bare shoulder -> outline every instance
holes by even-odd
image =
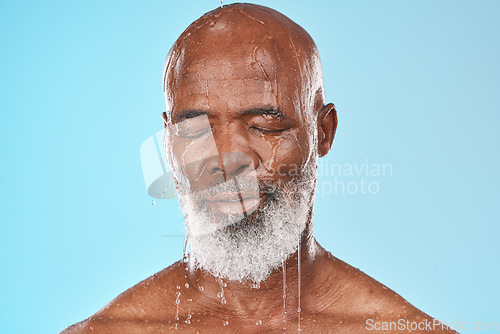
[[[176,298],[174,285],[181,273],[181,263],[178,262],[151,276],[125,291],[115,298],[100,310],[90,317],[65,329],[59,334],[106,333],[119,333],[121,334],[143,332],[145,327],[156,330],[171,328],[175,321],[176,308],[174,307]]]
[[[110,321],[106,321],[109,319],[107,319],[93,316],[80,322],[70,326],[61,332],[60,334],[81,334],[96,331],[96,333],[112,333],[113,331]]]
[[[370,333],[378,332],[393,333],[419,332],[432,333],[456,333],[414,306],[397,293],[361,271],[338,259],[328,253],[322,265],[324,272],[322,286],[314,290],[323,292],[314,296],[315,316],[319,319],[329,319],[333,326],[343,328],[343,332]]]

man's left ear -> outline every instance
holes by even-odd
[[[320,157],[324,156],[328,153],[331,148],[335,134],[338,122],[337,117],[337,112],[334,103],[330,103],[323,106],[318,115],[317,123],[318,139],[318,153]]]

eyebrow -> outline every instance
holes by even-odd
[[[272,116],[278,118],[286,119],[287,117],[281,110],[271,107],[263,107],[259,108],[255,108],[243,110],[238,112],[241,116],[254,115],[261,116],[265,115]],[[212,114],[206,110],[188,109],[182,111],[178,114],[174,116],[174,122],[180,122],[187,119],[193,118],[204,115],[210,116]]]
[[[209,113],[208,111],[200,110],[193,110],[189,109],[191,110],[184,110],[182,111],[178,114],[174,116],[174,122],[180,122],[187,119],[193,118],[204,115],[209,115]]]
[[[243,115],[264,115],[273,116],[277,118],[283,118],[283,119],[287,118],[285,114],[280,110],[272,107],[265,107],[261,108],[255,108],[241,111],[240,114]]]

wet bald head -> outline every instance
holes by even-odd
[[[306,117],[316,114],[324,104],[324,93],[321,66],[316,44],[304,29],[282,14],[270,8],[252,4],[231,4],[207,13],[190,25],[180,36],[170,51],[165,64],[164,75],[164,90],[167,107],[167,116],[175,106],[177,97],[185,97],[195,91],[199,93],[203,92],[207,95],[206,108],[210,108],[212,99],[230,99],[237,97],[244,100],[243,92],[233,89],[231,82],[235,80],[248,83],[248,87],[255,85],[265,86],[266,90],[278,107],[291,108]],[[214,81],[220,84],[213,85]]]

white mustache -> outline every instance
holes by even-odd
[[[228,193],[251,192],[261,192],[274,197],[275,194],[283,190],[281,186],[268,180],[259,180],[256,178],[246,178],[232,178],[227,181],[213,186],[209,188],[193,192],[192,195],[194,195],[197,200],[205,200],[210,197],[216,194],[221,193]]]

